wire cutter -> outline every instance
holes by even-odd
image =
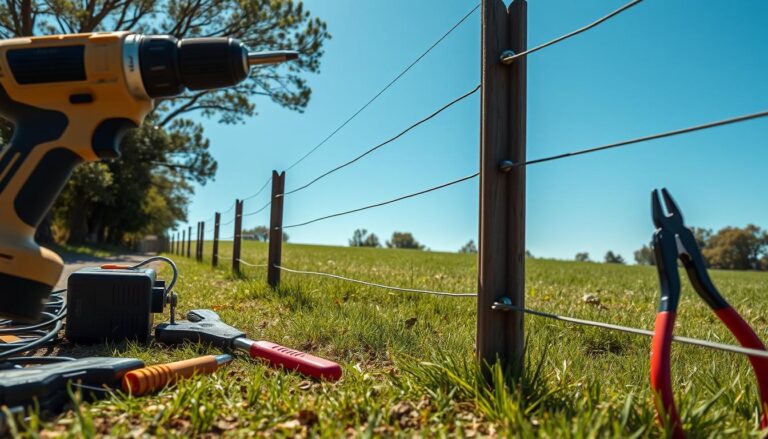
[[[658,191],[652,191],[652,218],[657,229],[654,234],[652,244],[661,287],[661,300],[655,324],[651,355],[651,386],[654,393],[657,412],[660,420],[668,420],[673,429],[673,438],[683,438],[684,434],[675,405],[671,382],[670,365],[670,356],[673,331],[680,294],[681,286],[677,261],[681,261],[696,292],[716,314],[743,347],[765,350],[765,346],[753,330],[719,293],[709,277],[701,252],[692,232],[685,226],[681,212],[667,190],[662,188],[661,194],[666,205],[666,214],[662,209]],[[762,413],[761,424],[764,429],[768,425],[768,418],[766,413],[768,406],[768,359],[750,355],[750,360],[758,382]]]

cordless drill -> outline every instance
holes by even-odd
[[[14,123],[15,129],[10,144],[0,150],[0,316],[22,322],[36,322],[40,317],[44,299],[48,297],[61,274],[63,263],[58,255],[34,243],[34,232],[79,163],[119,157],[118,144],[128,129],[136,128],[153,108],[154,99],[175,96],[187,90],[203,90],[232,86],[245,80],[252,65],[277,63],[296,58],[298,53],[289,51],[249,53],[243,44],[231,38],[200,38],[178,39],[171,36],[149,36],[126,32],[97,33],[10,39],[0,41],[0,114]]]

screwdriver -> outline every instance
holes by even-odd
[[[209,374],[214,372],[222,365],[231,361],[233,356],[226,354],[215,356],[209,355],[196,358],[142,368],[133,370],[125,374],[122,381],[122,387],[124,391],[135,396],[139,396],[159,390],[183,378],[188,378],[196,375]]]

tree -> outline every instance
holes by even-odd
[[[193,190],[190,182],[204,184],[215,176],[216,162],[208,151],[208,142],[199,123],[186,118],[195,113],[222,123],[239,123],[256,114],[255,97],[263,97],[291,110],[302,111],[309,101],[312,92],[302,75],[318,71],[325,41],[330,37],[325,23],[305,10],[302,1],[286,0],[88,0],[23,0],[4,2],[0,7],[0,38],[23,37],[37,35],[117,30],[129,30],[152,34],[168,34],[178,37],[227,36],[239,39],[255,50],[296,49],[300,54],[299,60],[282,66],[256,68],[249,78],[238,86],[222,90],[187,92],[177,97],[156,100],[156,108],[139,132],[133,133],[123,141],[123,158],[106,162],[106,166],[92,165],[78,169],[52,215],[44,221],[43,227],[48,228],[53,220],[55,227],[65,230],[69,241],[74,243],[90,241],[120,243],[133,234],[161,232],[186,219],[186,207]],[[2,138],[7,140],[11,130],[7,122],[0,126]],[[87,202],[71,205],[81,194],[87,198]],[[39,236],[52,235],[44,229]]]
[[[244,239],[253,240],[260,242],[267,242],[269,235],[269,228],[265,226],[257,226],[251,229],[246,229],[242,231],[243,237]],[[245,237],[248,236],[248,238]]]
[[[655,260],[653,250],[647,245],[643,245],[642,248],[634,252],[634,258],[637,264],[642,265],[655,265]]]
[[[391,248],[410,249],[423,250],[424,246],[417,242],[411,233],[407,232],[394,232],[390,240],[386,242],[386,247]]]
[[[381,247],[381,245],[378,237],[372,233],[370,235],[366,229],[358,229],[353,232],[353,237],[349,241],[349,245],[352,247]]]
[[[474,240],[470,240],[470,241],[460,248],[458,252],[461,253],[469,254],[473,254],[478,253],[478,250],[475,244]]]
[[[753,224],[749,224],[745,228],[731,227],[725,227],[709,238],[708,244],[702,252],[709,265],[714,268],[746,270],[751,269],[759,269],[761,265],[761,259],[765,257],[768,250],[768,233]]]
[[[605,263],[622,264],[626,263],[625,262],[623,258],[620,254],[616,254],[613,252],[609,250],[605,255],[604,259]]]
[[[588,262],[590,261],[589,254],[590,253],[584,252],[577,252],[575,256],[575,260],[579,262]]]

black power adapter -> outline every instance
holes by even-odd
[[[134,340],[144,342],[150,338],[155,313],[163,313],[165,303],[171,303],[172,312],[175,304],[169,296],[164,280],[158,280],[154,269],[107,265],[97,268],[82,268],[69,276],[67,294],[68,309],[65,331],[67,339],[76,342],[92,342]]]

